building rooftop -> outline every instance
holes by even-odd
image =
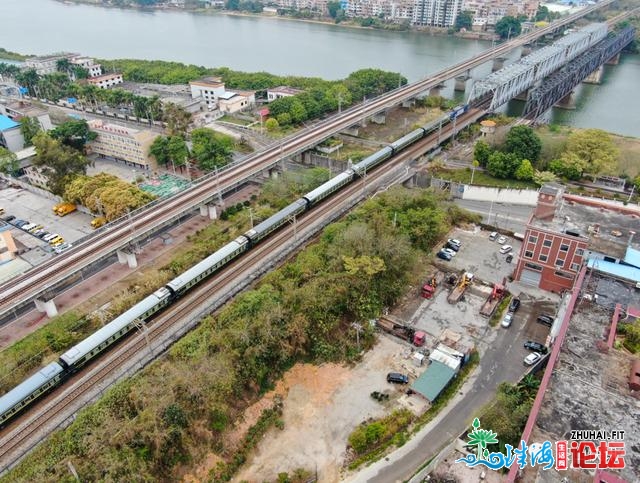
[[[623,259],[627,251],[627,246],[630,238],[640,226],[640,211],[636,214],[632,212],[624,213],[608,209],[605,205],[598,207],[575,203],[576,196],[570,199],[564,198],[556,209],[554,217],[549,219],[543,219],[532,216],[529,226],[554,232],[571,234],[588,239],[590,249],[616,258]],[[640,248],[638,240],[632,238],[631,245],[635,249]],[[555,192],[545,192],[545,194],[555,195]]]
[[[81,54],[75,53],[60,52],[62,53],[44,55],[46,56],[38,56],[30,57],[25,60],[28,62],[45,62],[50,61],[57,60],[61,58],[68,58],[77,57]]]
[[[99,76],[93,77],[87,79],[88,82],[99,82],[103,80],[106,80],[111,79],[117,77],[122,77],[122,73],[107,73],[109,74],[104,74]]]
[[[236,96],[237,94],[234,92],[230,91],[226,91],[218,96],[220,100],[221,99],[224,100],[228,100]]]
[[[412,388],[430,401],[433,402],[456,374],[456,370],[439,361],[433,360],[428,367],[417,380],[413,383]]]
[[[579,301],[570,320],[569,327],[549,387],[546,391],[531,442],[549,440],[553,441],[569,439],[570,430],[582,429],[625,430],[626,468],[619,474],[628,481],[640,481],[640,433],[636,430],[640,415],[640,402],[629,388],[628,383],[633,356],[622,350],[612,349],[605,353],[598,349],[598,344],[605,340],[605,329],[610,323],[615,303],[620,303],[623,308],[632,304],[636,306],[640,303],[640,295],[633,285],[610,279],[595,273],[587,277],[584,287],[584,293],[599,295],[594,303],[583,299]],[[566,472],[559,476],[555,470],[548,470],[541,481],[561,481],[564,475],[571,481],[590,481],[585,473],[581,474]]]
[[[268,89],[268,92],[277,93],[279,93],[291,95],[295,95],[304,92],[303,90],[302,90],[287,86],[279,86],[277,87]]]
[[[16,127],[20,125],[19,123],[14,121],[8,117],[3,115],[0,115],[0,131],[3,131],[11,129]]]
[[[22,116],[35,117],[47,114],[49,113],[45,110],[40,108],[26,101],[13,101],[15,102],[6,103],[5,106],[10,110],[14,111]]]
[[[194,81],[189,82],[190,85],[195,85],[207,87],[221,87],[225,86],[220,77],[205,77],[205,78]]]

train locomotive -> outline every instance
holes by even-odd
[[[0,397],[0,428],[37,399],[63,382],[68,377],[82,368],[86,364],[139,326],[141,320],[146,320],[189,291],[192,287],[247,251],[257,244],[271,233],[354,180],[365,176],[371,170],[405,148],[441,128],[467,111],[469,105],[459,105],[434,121],[413,131],[364,159],[287,206],[184,272],[168,283],[62,354],[57,362],[52,362]]]

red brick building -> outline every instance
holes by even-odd
[[[581,234],[581,230],[577,229],[571,225],[569,216],[557,216],[563,202],[562,197],[563,191],[560,187],[545,185],[539,190],[538,203],[527,225],[514,276],[516,280],[533,285],[545,290],[558,293],[571,289],[585,257],[589,242],[589,238]]]

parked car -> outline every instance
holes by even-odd
[[[548,315],[544,314],[539,314],[536,320],[537,322],[550,327],[553,325],[554,319],[554,318]]]
[[[441,250],[437,253],[437,257],[444,260],[449,261],[450,261],[452,257],[451,256],[449,253],[443,250]]]
[[[36,235],[38,238],[43,239],[47,236],[51,234],[50,233],[44,230],[42,232]]]
[[[387,374],[387,382],[391,383],[406,384],[410,381],[407,375],[399,373],[392,372]]]
[[[521,303],[519,298],[515,297],[513,297],[509,305],[508,310],[511,312],[516,312],[518,309]]]
[[[66,243],[66,242],[54,247],[54,251],[58,254],[60,254],[69,249],[72,248],[73,245],[70,243]]]
[[[496,232],[491,232],[489,236],[489,240],[493,241],[498,237],[498,233]]]
[[[455,257],[456,253],[455,251],[450,248],[447,248],[446,246],[441,249],[441,250],[450,254],[452,256],[450,257]]]
[[[503,245],[506,243],[507,239],[505,236],[500,236],[497,241],[498,244]]]
[[[507,263],[511,263],[513,259],[513,254],[509,253],[511,254],[508,254],[505,258],[505,262]]]
[[[544,354],[548,351],[547,347],[542,344],[538,342],[532,341],[526,341],[524,344],[524,348],[530,350]]]
[[[508,312],[504,317],[501,323],[501,326],[505,328],[509,328],[512,323],[514,314],[510,312]]]
[[[9,215],[3,218],[3,220],[7,222],[10,222],[16,219],[16,217],[12,215]]]
[[[524,364],[528,366],[530,366],[534,364],[541,359],[542,355],[541,354],[537,352],[533,352],[525,357],[524,360]]]
[[[505,254],[511,252],[513,248],[509,245],[503,245],[499,250],[501,254]]]
[[[15,220],[14,220],[12,224],[17,227],[20,228],[22,225],[27,224],[28,224],[28,221],[23,220],[19,219]]]
[[[448,238],[447,243],[455,246],[459,249],[460,248],[462,243],[458,240],[456,239],[449,239]]]

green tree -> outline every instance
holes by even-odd
[[[72,70],[73,66],[68,58],[63,58],[56,61],[56,71],[64,73],[68,73]]]
[[[587,129],[574,132],[569,136],[565,150],[560,159],[566,166],[574,168],[583,175],[589,175],[595,177],[602,174],[614,174],[617,168],[617,159],[620,152],[609,134],[604,131],[597,129]]]
[[[167,147],[169,139],[165,136],[157,136],[154,140],[149,149],[149,154],[154,157],[159,165],[167,165],[170,161]]]
[[[278,120],[274,118],[270,118],[265,121],[265,126],[267,130],[271,132],[277,130],[279,126]]]
[[[285,126],[291,124],[292,120],[291,121],[291,116],[290,114],[285,112],[286,113],[282,113],[277,116],[277,121],[281,126]]]
[[[19,72],[15,76],[15,80],[22,86],[27,88],[31,96],[36,96],[37,94],[35,90],[36,87],[40,78],[35,69],[30,69]]]
[[[207,128],[193,129],[191,134],[192,146],[192,154],[201,169],[208,171],[212,170],[216,167],[222,167],[230,161],[234,144],[234,140],[229,136],[219,134],[212,130]]]
[[[509,39],[518,36],[521,32],[521,22],[517,18],[510,16],[505,16],[496,23],[495,28],[495,32],[503,39]]]
[[[169,136],[180,135],[185,136],[192,119],[192,115],[182,107],[174,103],[169,102],[163,106],[162,113],[162,120],[167,123],[167,132]]]
[[[23,117],[20,121],[20,131],[23,136],[24,140],[24,145],[27,147],[32,145],[32,139],[41,129],[40,123],[37,118],[31,117]]]
[[[532,180],[534,176],[534,170],[532,165],[530,161],[526,159],[523,159],[514,174],[514,177],[519,180],[528,181]]]
[[[582,169],[581,163],[568,163],[560,159],[556,159],[548,162],[547,168],[550,172],[557,176],[570,180],[578,180],[582,178]]]
[[[520,165],[521,161],[514,153],[506,153],[497,151],[490,155],[487,165],[487,171],[493,176],[500,178],[511,178],[514,176],[515,172]]]
[[[73,120],[62,123],[49,133],[51,137],[58,140],[63,144],[82,152],[84,150],[86,143],[96,139],[97,135],[95,132],[91,131],[86,120]]]
[[[335,19],[337,16],[338,12],[341,8],[341,2],[339,1],[329,1],[327,4],[328,14],[329,12],[330,17]]]
[[[535,16],[535,20],[536,22],[543,21],[550,21],[550,12],[547,6],[540,5],[537,11]]]
[[[173,162],[173,166],[177,167],[185,165],[186,161],[189,157],[189,151],[186,143],[184,139],[180,136],[170,136],[166,145],[167,153],[169,160]]]
[[[520,159],[527,159],[534,163],[538,161],[542,148],[542,142],[538,136],[531,127],[522,125],[523,126],[516,126],[510,129],[506,137],[505,146],[505,152],[513,153]]]
[[[466,10],[461,12],[457,15],[454,27],[456,31],[460,31],[462,29],[471,30],[473,21],[473,16],[471,11]]]
[[[67,184],[71,182],[78,174],[85,174],[90,161],[78,151],[63,144],[42,131],[33,136],[32,142],[36,149],[36,155],[34,159],[34,165],[41,167],[43,173],[48,179],[47,183],[49,188],[54,194],[61,195],[64,193]]]
[[[533,177],[533,181],[538,185],[541,186],[547,183],[554,182],[558,180],[555,174],[549,171],[538,171],[536,170]]]
[[[486,142],[482,140],[478,140],[474,147],[474,157],[478,162],[481,167],[486,167],[489,161],[489,159],[493,152],[493,150]]]
[[[16,154],[0,146],[0,172],[10,175],[15,175],[19,168],[19,163]]]
[[[225,4],[225,8],[228,10],[240,11],[240,0],[227,0]]]

